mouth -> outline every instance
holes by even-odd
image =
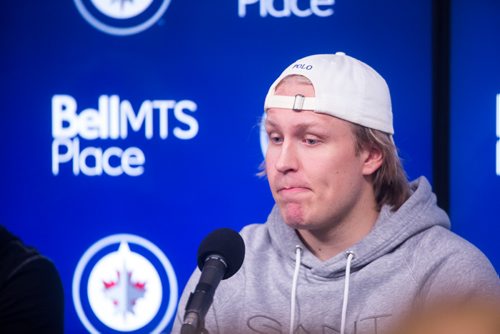
[[[277,192],[281,194],[292,194],[299,193],[303,192],[310,191],[310,189],[306,187],[302,186],[287,186],[279,188]]]

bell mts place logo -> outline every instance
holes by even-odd
[[[189,140],[195,138],[199,129],[199,124],[192,114],[197,110],[197,105],[194,101],[186,100],[145,100],[133,107],[131,101],[121,98],[117,95],[102,95],[98,98],[97,107],[86,108],[81,106],[73,96],[62,94],[57,94],[52,97],[52,175],[59,175],[61,168],[71,169],[74,175],[98,176],[105,175],[116,177],[122,175],[126,175],[135,177],[144,174],[146,158],[144,153],[139,147],[133,146],[126,148],[118,146],[112,146],[102,147],[103,139],[107,142],[122,142],[128,138],[129,134],[143,132],[145,139],[149,140],[155,137],[164,140],[171,137],[170,132],[179,140]],[[97,146],[88,144],[97,141]]]
[[[171,263],[158,247],[149,241],[136,235],[126,234],[115,234],[95,242],[84,254],[77,265],[73,279],[72,292],[75,309],[82,323],[90,333],[161,333],[173,318],[178,299],[178,288],[176,276]]]
[[[113,35],[118,35],[122,36],[135,34],[143,31],[149,28],[161,18],[170,4],[170,0],[74,0],[76,7],[85,20],[98,30]]]

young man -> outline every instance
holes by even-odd
[[[400,163],[392,137],[393,131],[390,95],[384,79],[369,66],[342,53],[331,55],[314,55],[296,61],[283,72],[271,87],[265,101],[265,126],[269,139],[265,162],[265,170],[276,204],[264,225],[248,225],[241,232],[246,244],[246,256],[242,267],[236,275],[220,284],[212,306],[207,314],[205,326],[210,333],[380,333],[399,315],[417,305],[424,305],[440,297],[460,295],[486,295],[498,292],[499,286],[498,276],[486,257],[472,245],[449,231],[449,220],[445,212],[437,207],[429,182],[423,177],[409,184]],[[200,272],[196,270],[186,288],[180,303],[174,331],[179,332],[187,299],[197,282]]]

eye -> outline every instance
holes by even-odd
[[[320,141],[318,139],[314,138],[304,138],[303,142],[308,145],[317,145]]]
[[[269,141],[275,144],[279,144],[283,141],[282,137],[278,136],[280,135],[274,134],[269,134]]]

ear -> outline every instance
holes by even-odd
[[[370,148],[364,149],[361,155],[363,159],[362,173],[366,176],[371,175],[379,169],[382,164],[384,160],[384,156],[381,150],[375,146],[371,146]]]

